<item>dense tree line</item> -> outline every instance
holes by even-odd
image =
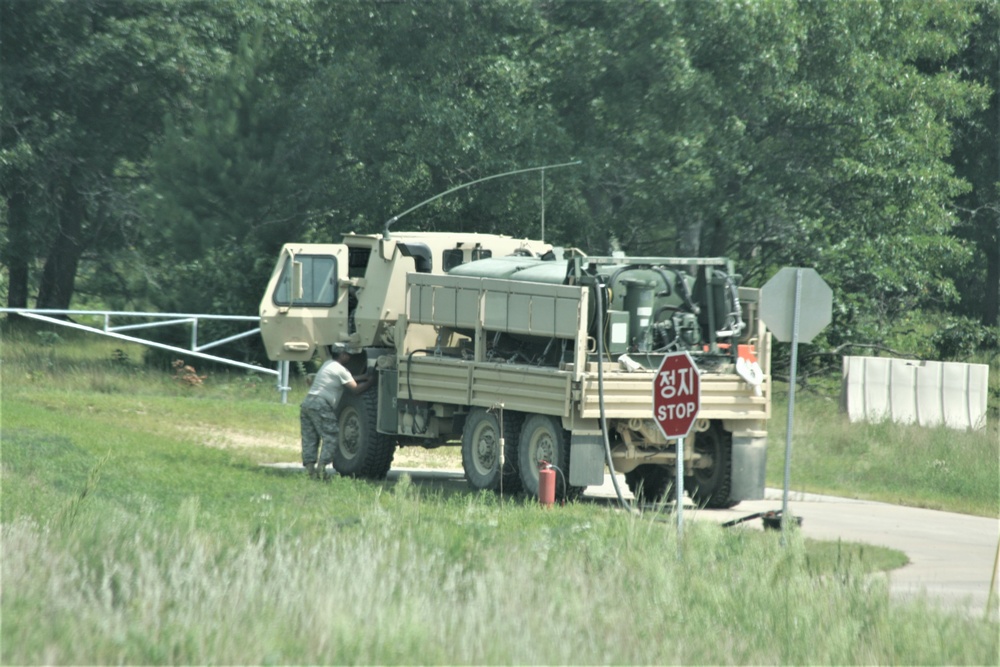
[[[253,314],[280,244],[289,240],[332,241],[345,231],[376,232],[393,214],[460,183],[513,169],[578,160],[581,166],[545,172],[546,240],[602,255],[615,248],[644,255],[728,255],[738,262],[746,284],[761,285],[782,265],[814,266],[835,289],[835,317],[822,342],[831,348],[853,343],[890,346],[923,355],[958,356],[995,344],[1000,312],[1000,4],[995,0],[763,0],[535,1],[365,0],[316,1],[0,0],[0,169],[3,288],[8,307],[99,307]],[[432,203],[398,224],[413,229],[540,234],[538,175],[491,181]]]

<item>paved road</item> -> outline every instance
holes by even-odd
[[[906,553],[911,563],[889,574],[892,593],[901,598],[925,593],[945,607],[980,615],[985,612],[993,570],[1000,544],[1000,519],[988,518],[899,506],[883,503],[798,493],[790,495],[789,510],[792,515],[802,517],[802,533],[808,537],[823,540],[840,540],[889,547]],[[765,501],[745,501],[731,510],[700,511],[686,505],[685,520],[708,520],[722,523],[758,512],[782,509],[781,490],[768,488]],[[461,470],[394,469],[389,476],[394,478],[405,472],[416,481],[425,480],[459,488],[467,487]],[[618,503],[610,476],[606,476],[604,485],[588,487],[583,497],[597,502]],[[625,499],[633,500],[620,474],[618,478]],[[995,610],[1000,609],[1000,594],[994,593],[992,604]],[[754,520],[746,524],[760,529],[762,521]]]
[[[902,597],[916,595],[924,591],[947,607],[964,607],[975,613],[984,613],[1000,541],[1000,520],[875,502],[853,501],[832,497],[806,496],[788,502],[790,514],[803,517],[802,531],[805,536],[825,540],[842,540],[889,547],[904,552],[910,559],[910,564],[889,573],[892,594]],[[781,509],[781,490],[769,490],[768,500],[742,504],[737,509]],[[998,609],[998,595],[993,595],[992,608]]]

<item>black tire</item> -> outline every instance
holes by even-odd
[[[333,456],[334,466],[339,474],[350,477],[373,479],[384,479],[389,471],[395,451],[395,439],[377,432],[377,391],[369,390],[357,395],[346,388],[338,406],[339,437]]]
[[[563,429],[559,418],[545,415],[530,415],[526,420],[521,430],[517,455],[520,477],[524,492],[529,495],[537,497],[539,485],[539,465],[542,460],[547,461],[556,468],[556,500],[572,499],[578,497],[582,491],[582,487],[569,486],[568,482],[570,459],[570,433]]]
[[[502,478],[499,470],[501,429],[497,412],[478,407],[472,409],[466,419],[462,437],[462,460],[466,478],[471,488],[477,490],[503,491],[505,493],[519,493],[522,487],[517,464],[517,445],[524,414],[503,410],[503,437],[506,444],[504,450],[504,468]]]
[[[694,502],[701,507],[716,509],[726,509],[737,505],[739,501],[730,499],[730,493],[732,486],[732,434],[724,430],[719,423],[713,422],[708,430],[695,434],[694,451],[704,457],[711,457],[712,465],[706,468],[694,468],[690,476],[685,475],[685,489]]]
[[[664,500],[670,501],[674,493],[674,486],[673,481],[676,474],[675,469],[659,465],[648,464],[640,466],[625,474],[625,480],[629,489],[640,503],[658,503]]]

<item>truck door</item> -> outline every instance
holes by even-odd
[[[261,333],[269,358],[273,360],[306,361],[312,357],[317,346],[348,341],[348,305],[349,271],[348,250],[345,245],[319,244],[284,245],[260,305]]]

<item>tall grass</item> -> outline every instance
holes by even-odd
[[[490,495],[424,496],[411,484],[377,496],[356,484],[322,487],[300,478],[289,483],[311,488],[317,502],[342,508],[321,520],[313,511],[296,521],[295,511],[266,492],[247,500],[245,517],[230,516],[226,528],[205,517],[213,508],[189,497],[174,516],[94,512],[60,527],[23,518],[3,523],[3,648],[3,663],[454,664],[884,664],[990,664],[998,651],[996,623],[946,615],[923,603],[891,604],[883,577],[867,578],[858,563],[846,563],[826,577],[811,576],[798,538],[782,549],[774,536],[697,522],[684,532],[683,557],[677,558],[676,532],[663,523],[576,506],[553,512],[530,505],[500,504]],[[248,532],[252,516],[270,516]]]

